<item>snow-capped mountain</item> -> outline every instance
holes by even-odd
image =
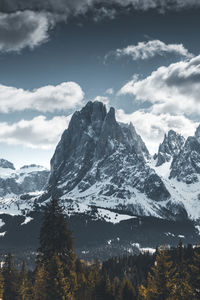
[[[170,198],[170,194],[160,178],[147,162],[150,158],[149,152],[141,138],[137,133],[132,124],[127,125],[117,122],[115,118],[115,111],[113,107],[107,112],[105,106],[100,102],[89,102],[81,111],[74,114],[68,128],[64,133],[51,161],[51,173],[48,190],[48,195],[57,196],[64,200],[69,199],[90,205],[113,208],[118,208],[122,207],[135,213],[140,214],[143,209],[144,201],[152,201],[156,202],[165,201]]]
[[[23,167],[16,171],[13,164],[5,160],[0,160],[0,221],[3,225],[0,229],[0,239],[4,246],[8,244],[12,246],[19,242],[21,246],[36,244],[44,207],[51,197],[57,197],[63,205],[70,225],[76,236],[80,241],[80,249],[84,246],[88,247],[83,253],[91,253],[91,249],[99,254],[99,247],[106,258],[112,246],[118,249],[117,255],[134,248],[135,243],[140,243],[143,247],[156,246],[158,241],[161,243],[174,244],[183,236],[186,242],[195,243],[199,240],[200,228],[200,125],[193,137],[189,137],[186,142],[182,136],[171,130],[165,136],[156,156],[151,157],[145,144],[134,128],[133,124],[124,124],[116,121],[114,107],[108,111],[102,102],[89,102],[81,111],[75,112],[71,119],[69,126],[64,132],[52,158],[50,172],[42,167],[33,165]],[[31,238],[30,232],[34,237],[34,242]],[[89,254],[89,258],[96,257]]]
[[[50,176],[46,169],[33,165],[24,167],[19,170],[15,170],[13,164],[2,160],[0,170],[0,196],[4,198],[0,207],[11,206],[16,205],[19,211],[21,211],[22,194],[43,190],[49,175],[49,180],[44,193],[39,198],[32,194],[27,202],[27,210],[34,210],[35,204],[40,205],[52,197],[58,197],[64,204],[68,215],[79,213],[93,214],[93,207],[97,207],[95,216],[101,218],[101,210],[107,210],[107,216],[110,210],[115,209],[122,213],[141,216],[150,216],[172,220],[188,218],[197,221],[200,217],[199,201],[200,197],[199,185],[200,171],[200,125],[197,130],[194,137],[189,137],[186,142],[182,136],[171,130],[165,136],[163,142],[159,145],[158,156],[151,157],[145,144],[134,128],[133,124],[124,124],[116,121],[114,107],[107,111],[105,105],[100,102],[88,102],[86,106],[80,111],[75,112],[71,119],[69,126],[64,132],[52,158]],[[12,197],[13,194],[20,197]]]
[[[179,174],[186,173],[188,179],[188,159],[192,170],[193,178],[198,178],[199,150],[199,127],[194,137],[188,138],[186,142],[182,136],[172,130],[165,135],[163,143],[159,147],[158,155],[152,159],[142,139],[137,133],[133,125],[118,123],[115,118],[115,111],[112,107],[108,112],[102,102],[89,102],[82,110],[74,114],[68,128],[63,134],[51,162],[51,173],[46,198],[53,196],[59,197],[67,207],[70,202],[70,211],[76,210],[75,206],[78,206],[80,212],[87,211],[88,207],[94,206],[106,209],[116,209],[133,213],[137,215],[152,216],[161,218],[174,219],[185,218],[198,219],[197,212],[200,214],[195,208],[198,204],[199,196],[197,180],[193,180],[194,185],[188,186],[189,182],[185,180],[183,185],[180,184]],[[181,159],[185,164],[181,165]]]
[[[4,159],[0,159],[0,197],[14,197],[14,196],[43,190],[48,180],[49,175],[49,171],[45,168],[40,166],[34,165],[24,166],[17,171],[12,163]]]
[[[160,145],[159,147],[158,154],[154,156],[154,160],[155,158],[157,161],[156,166],[160,166],[166,162],[169,162],[173,157],[177,156],[184,145],[185,141],[184,137],[172,130],[170,130],[165,136],[163,141]]]
[[[200,125],[197,129],[194,137],[188,137],[184,146],[179,153],[174,159],[172,163],[171,168],[170,178],[175,178],[179,181],[185,182],[186,184],[199,183],[200,168]]]

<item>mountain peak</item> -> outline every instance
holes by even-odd
[[[193,184],[191,183],[199,182],[200,168],[200,126],[199,126],[196,131],[195,136],[192,136],[188,137],[184,145],[178,155],[174,158],[172,163],[171,168],[170,178],[177,178],[179,182],[180,181],[185,182],[188,184]]]
[[[0,159],[0,167],[2,168],[15,170],[15,168],[12,162],[9,161],[4,159]]]
[[[157,162],[156,166],[161,166],[163,163],[168,162],[175,156],[179,153],[185,142],[185,141],[184,137],[173,130],[171,130],[168,132],[169,133],[164,135],[164,139],[162,143],[160,144],[157,157]]]
[[[195,136],[199,143],[200,143],[200,125],[199,125],[196,130],[195,135]]]
[[[144,193],[148,197],[157,200],[165,200],[170,196],[162,181],[148,165],[145,159],[149,157],[149,153],[142,139],[137,133],[133,124],[123,124],[116,121],[115,114],[115,109],[111,107],[108,113],[104,104],[100,102],[89,102],[81,111],[74,114],[68,128],[64,133],[57,147],[54,155],[51,161],[51,173],[48,190],[48,195],[55,195],[59,197],[79,199],[86,197],[92,201],[93,198],[108,201],[109,197],[123,201],[132,197],[135,199],[138,192]]]

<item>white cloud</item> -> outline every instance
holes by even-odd
[[[56,86],[50,85],[39,88],[32,91],[20,89],[3,85],[0,85],[0,112],[7,113],[13,111],[21,111],[29,109],[35,110],[43,112],[51,112],[72,109],[82,104],[82,101],[84,97],[84,93],[81,88],[77,83],[73,82],[64,82]]]
[[[25,11],[18,11],[10,14],[6,13],[0,13],[0,52],[10,52],[15,51],[19,52],[24,48],[28,47],[32,49],[48,40],[48,33],[49,29],[55,25],[55,18],[52,14],[39,12],[35,12],[27,10]]]
[[[58,142],[63,132],[68,126],[69,122],[71,118],[71,115],[67,117],[61,116],[55,117],[49,120],[44,116],[40,116],[36,117],[31,120],[22,120],[16,123],[11,124],[11,125],[5,122],[0,123],[0,142],[1,142],[13,145],[23,145],[27,147],[35,148],[48,149],[54,148]]]
[[[127,47],[122,49],[118,49],[109,55],[114,55],[117,57],[127,56],[131,56],[133,60],[139,60],[139,59],[143,60],[148,59],[154,57],[158,55],[162,56],[168,53],[169,54],[170,54],[180,55],[190,59],[193,55],[181,44],[166,44],[163,42],[159,40],[150,40],[152,41],[144,42],[140,42],[136,45],[131,45]]]
[[[111,20],[115,19],[117,13],[115,9],[113,8],[102,7],[98,9],[94,9],[93,14],[94,12],[94,21],[96,22],[98,22],[103,21],[101,20],[108,18],[106,19],[111,19]]]
[[[110,88],[106,90],[105,93],[105,94],[109,95],[113,95],[114,93],[114,89],[112,88]]]
[[[188,61],[181,61],[177,63],[169,65],[168,67],[160,67],[149,76],[146,78],[141,80],[136,76],[124,86],[123,86],[118,94],[131,94],[139,101],[149,101],[152,105],[151,111],[155,114],[169,113],[175,115],[183,113],[188,116],[200,116],[200,56],[197,56]]]
[[[151,152],[155,152],[165,133],[172,129],[187,137],[194,134],[195,128],[200,124],[194,120],[199,120],[200,114],[200,55],[187,61],[181,61],[177,63],[169,65],[168,67],[160,67],[145,79],[140,79],[137,75],[121,89],[118,95],[123,95],[128,94],[133,95],[134,99],[143,102],[148,101],[149,105],[148,109],[140,110],[131,114],[127,114],[122,110],[118,110],[117,115],[119,120],[127,122],[132,121],[138,131],[144,139]]]
[[[162,142],[165,133],[172,129],[186,137],[194,135],[195,130],[199,124],[193,121],[182,115],[173,116],[168,113],[164,114],[156,115],[154,113],[143,110],[136,111],[131,114],[127,114],[122,110],[116,110],[116,117],[118,121],[126,123],[132,122],[135,127],[137,131],[141,136],[145,142],[150,152],[153,154],[158,150],[159,143]]]
[[[118,11],[132,7],[136,10],[141,10],[145,11],[151,9],[156,9],[159,11],[164,12],[168,10],[177,10],[191,8],[199,8],[200,4],[199,0],[119,0],[56,0],[43,0],[1,0],[0,13],[0,34],[1,38],[0,47],[0,51],[6,52],[13,51],[19,52],[26,47],[33,48],[47,41],[49,37],[49,30],[58,22],[65,21],[72,16],[83,15],[90,11],[93,13],[94,20],[99,21],[105,18],[114,19]]]

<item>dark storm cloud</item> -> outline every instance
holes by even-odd
[[[0,15],[0,51],[3,52],[15,51],[19,51],[25,47],[33,48],[39,45],[48,39],[48,29],[53,25],[53,21],[49,19],[48,14],[40,13],[36,13],[32,11],[25,11],[23,12],[19,11],[17,12],[8,14],[2,13]]]
[[[42,0],[44,1],[38,0],[1,0],[1,5],[0,10],[3,12],[13,12],[19,10],[36,10],[38,11],[43,10],[58,13],[63,13],[63,12],[68,14],[73,13],[77,14],[78,13],[83,13],[96,4],[108,5],[112,5],[116,4],[121,6],[125,6],[132,5],[136,9],[140,9],[145,10],[153,8],[166,9],[178,9],[192,7],[200,7],[200,3],[199,0],[139,0],[141,1],[135,0],[75,0]]]
[[[67,20],[71,16],[83,15],[89,11],[93,12],[95,22],[96,21],[100,21],[105,18],[113,19],[117,13],[117,7],[124,8],[130,6],[137,10],[157,9],[162,12],[168,9],[178,9],[194,7],[200,7],[200,0],[116,0],[55,0],[1,0],[0,5],[0,52],[19,51],[26,47],[33,48],[48,40],[49,29],[53,27],[58,22]]]

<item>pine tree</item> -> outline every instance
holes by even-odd
[[[5,263],[3,270],[4,284],[4,290],[3,299],[6,300],[17,300],[18,298],[18,273],[15,267],[14,263],[14,259],[12,255],[10,254],[7,255]]]
[[[69,280],[70,286],[71,295],[76,292],[77,288],[77,278],[75,270],[75,258],[73,242],[72,233],[68,228],[66,220],[62,209],[59,204],[57,200],[52,199],[45,211],[44,221],[40,233],[40,247],[38,251],[39,252],[37,260],[37,264],[44,264],[45,266],[51,263],[52,259],[55,259],[55,255],[58,256],[60,262],[62,266],[65,277]]]
[[[114,294],[113,287],[107,274],[105,273],[104,273],[101,280],[97,286],[96,293],[96,298],[94,299],[109,300],[114,300]]]
[[[0,300],[4,299],[3,298],[4,290],[4,281],[2,269],[0,269]]]
[[[36,300],[46,300],[47,294],[47,274],[45,270],[44,265],[39,265],[41,266],[37,266],[35,273],[35,277],[33,289],[33,299]]]
[[[85,270],[84,269],[83,264],[78,258],[76,261],[76,266],[77,284],[76,299],[80,299],[83,300],[88,298],[88,293],[86,283],[87,283],[86,274]]]
[[[168,299],[170,292],[170,283],[171,277],[174,271],[172,265],[173,264],[170,260],[169,256],[167,254],[165,249],[162,249],[159,253],[156,258],[155,264],[152,268],[148,275],[147,283],[147,287],[146,288],[143,284],[140,288],[139,291],[140,297],[141,299],[154,300],[164,300]]]
[[[70,270],[74,267],[75,260],[72,233],[67,227],[67,223],[64,216],[62,208],[59,205],[58,201],[52,198],[51,203],[47,205],[45,212],[44,221],[40,233],[40,239],[39,258],[41,262],[46,262],[56,254],[58,255],[62,263],[68,266]]]
[[[191,271],[191,283],[193,287],[195,294],[196,299],[200,299],[200,254],[196,251],[195,250],[193,259],[193,263],[190,267]]]
[[[169,296],[169,300],[186,300],[190,299],[190,300],[194,299],[195,300],[195,294],[193,289],[191,285],[190,284],[190,275],[187,268],[186,263],[184,260],[183,253],[183,248],[182,243],[180,240],[178,247],[178,261],[176,267],[176,271],[171,281],[171,292]]]
[[[122,300],[137,300],[137,297],[136,292],[131,282],[128,278],[125,278],[122,282],[122,283],[119,290],[119,299]]]
[[[21,271],[19,275],[19,283],[18,296],[18,300],[26,300],[31,299],[32,295],[31,294],[31,285],[29,279],[28,281],[28,276],[26,268],[26,265],[24,261],[23,260]]]
[[[52,258],[49,261],[46,267],[47,273],[46,284],[47,282],[47,291],[46,300],[72,300],[74,299],[73,294],[73,290],[71,293],[70,287],[70,283],[68,279],[64,276],[64,273],[62,265],[58,255],[54,254]]]

